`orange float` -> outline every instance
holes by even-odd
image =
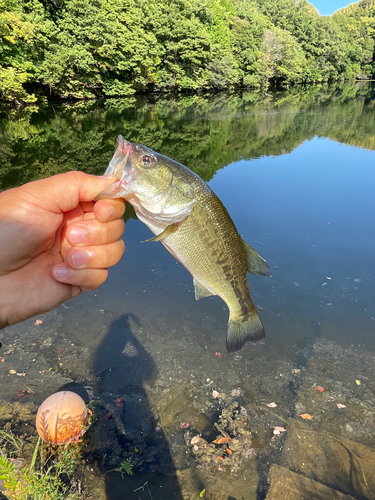
[[[86,406],[82,398],[77,394],[70,391],[60,391],[48,397],[39,408],[36,418],[36,426],[38,433],[42,439],[48,443],[55,445],[62,445],[67,443],[80,441],[87,428],[88,421],[92,413]]]

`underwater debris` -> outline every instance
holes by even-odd
[[[195,456],[197,464],[197,468],[202,469],[218,468],[217,461],[221,462],[221,470],[228,472],[235,473],[239,471],[243,465],[244,459],[248,458],[253,454],[249,450],[252,444],[252,438],[248,423],[247,411],[236,402],[232,402],[228,407],[223,409],[217,420],[212,426],[220,433],[210,444],[200,436],[191,437],[189,431],[185,435],[185,442],[190,446],[192,451]]]

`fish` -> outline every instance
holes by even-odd
[[[155,236],[145,241],[152,242],[160,241],[169,252],[190,272],[193,278],[195,295],[196,300],[210,296],[218,296],[228,305],[229,315],[226,345],[228,353],[238,352],[249,342],[258,342],[265,337],[264,327],[250,296],[246,274],[252,273],[271,277],[272,272],[266,261],[250,246],[242,239],[222,202],[202,179],[187,167],[140,144],[127,141],[120,135],[118,139],[118,146],[104,174],[115,176],[116,181],[108,186],[96,199],[111,198],[123,198],[133,206],[138,219],[145,223]]]

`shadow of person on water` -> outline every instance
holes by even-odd
[[[107,500],[119,500],[124,498],[133,499],[150,499],[150,491],[154,500],[165,498],[180,500],[182,497],[167,439],[158,425],[149,402],[144,384],[153,385],[158,375],[157,369],[153,359],[133,332],[143,329],[139,320],[134,314],[125,314],[113,322],[106,336],[94,355],[93,368],[96,374],[96,389],[100,394],[101,400],[112,406],[111,410],[116,420],[117,430],[116,442],[108,442],[108,453],[112,454],[119,450],[118,465],[126,458],[130,458],[133,469],[133,475],[122,474],[111,472],[105,475]]]

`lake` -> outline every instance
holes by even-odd
[[[89,465],[95,462],[97,498],[120,499],[126,491],[128,498],[195,498],[206,487],[206,499],[265,499],[270,465],[276,464],[358,498],[370,498],[364,485],[352,478],[347,449],[336,450],[331,436],[341,436],[351,451],[355,443],[370,451],[375,443],[375,259],[375,86],[369,83],[303,88],[261,96],[255,93],[168,97],[153,96],[98,102],[41,105],[0,113],[0,189],[8,189],[39,178],[74,169],[102,175],[114,151],[118,134],[183,163],[203,178],[223,202],[242,237],[266,259],[274,274],[271,278],[248,275],[250,292],[266,329],[266,340],[230,356],[225,349],[228,309],[217,296],[195,301],[191,275],[158,243],[141,243],[152,235],[127,207],[124,257],[97,291],[84,294],[41,317],[43,324],[36,328],[34,319],[1,331],[3,345],[14,342],[19,346],[19,359],[37,359],[38,372],[53,370],[43,383],[32,370],[24,377],[35,393],[24,398],[37,405],[57,388],[82,386],[97,409],[98,421],[89,432],[86,454]],[[222,446],[190,445],[192,437],[200,435],[209,443],[220,434],[241,437],[231,457]],[[16,386],[9,383],[8,366],[2,366],[0,398],[10,401]],[[102,474],[130,456],[135,474],[122,479],[119,473]],[[316,463],[298,443],[297,435],[305,432],[315,453],[319,445],[322,459]],[[349,480],[338,476],[347,459]],[[367,476],[367,483],[375,496],[375,479]],[[284,426],[288,432],[272,433],[275,426]],[[285,450],[295,449],[292,459]],[[246,430],[238,431],[239,420]]]

